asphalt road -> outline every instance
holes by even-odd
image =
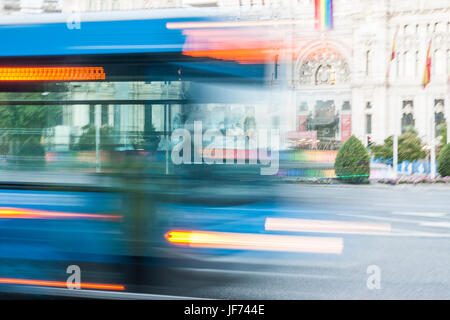
[[[178,228],[187,222],[191,228],[210,231],[340,238],[344,246],[340,253],[271,252],[243,250],[215,250],[199,248],[173,248],[183,259],[179,265],[162,271],[160,284],[148,285],[142,288],[142,294],[126,293],[113,293],[83,290],[69,293],[89,297],[138,299],[199,298],[226,299],[450,299],[450,185],[402,185],[398,186],[376,185],[353,186],[349,185],[325,185],[281,184],[272,191],[278,196],[276,202],[220,207],[163,206],[159,210],[172,213],[171,227]],[[332,226],[356,222],[363,226],[375,223],[384,227],[389,226],[389,231],[371,233],[363,229],[353,233],[342,233],[342,230],[300,231],[266,230],[265,225],[267,218],[329,221]],[[67,295],[67,289],[46,289],[48,294]],[[32,291],[29,287],[26,292],[42,294],[40,290]]]
[[[268,217],[356,222],[389,224],[392,230],[383,234],[357,234],[315,233],[314,236],[327,236],[342,237],[344,246],[341,254],[271,253],[244,252],[206,259],[203,266],[180,271],[179,279],[191,278],[190,285],[181,286],[171,290],[166,289],[159,292],[185,296],[224,299],[450,299],[450,187],[445,185],[401,186],[372,185],[368,186],[330,185],[306,185],[292,184],[277,186],[277,193],[280,197],[279,202],[271,208],[247,208],[246,216],[237,218],[233,226],[228,225],[229,230],[238,230],[251,225],[255,228]],[[374,267],[379,275],[379,287],[372,277],[368,289],[367,282],[369,277],[374,275]],[[279,234],[312,235],[314,233],[291,232],[275,232]],[[235,209],[240,213],[246,210]]]

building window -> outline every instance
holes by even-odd
[[[299,111],[302,112],[308,111],[308,106],[307,102],[302,102],[299,107]]]
[[[445,123],[445,117],[443,112],[437,112],[439,113],[435,113],[435,122],[436,126],[440,126],[438,125]]]
[[[372,134],[372,115],[370,114],[366,114],[366,134]]]
[[[109,124],[108,123],[109,115],[109,110],[108,105],[101,105],[101,116],[100,114],[101,125]],[[96,107],[95,105],[89,105],[89,124],[91,125],[95,125],[95,121]]]
[[[89,105],[89,125],[95,125],[95,105]]]
[[[349,101],[344,101],[343,105],[342,106],[342,110],[351,110],[351,106]]]
[[[406,100],[408,101],[403,101],[402,110],[401,128],[401,132],[402,134],[412,129],[414,129],[415,125],[415,120],[413,114],[413,101],[411,100]]]
[[[108,123],[109,113],[108,115],[109,110],[108,105],[102,105],[101,108],[101,125],[107,125]]]
[[[314,109],[314,117],[310,118],[307,122],[307,130],[316,130],[318,139],[322,141],[333,141],[336,137],[336,135],[339,129],[339,118],[335,111],[335,105],[333,100],[321,101],[323,100],[317,100]]]
[[[371,53],[369,49],[367,52],[366,50],[366,64],[365,69],[366,75],[370,75],[371,63]]]
[[[406,132],[411,130],[414,129],[415,123],[415,122],[414,118],[412,114],[403,114],[401,122],[402,127],[401,130],[402,134],[406,133]]]
[[[444,112],[444,106],[445,100],[443,99],[435,99],[434,103],[435,123],[435,137],[437,137],[442,133],[442,129],[444,129],[446,124],[446,120]]]

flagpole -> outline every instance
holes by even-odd
[[[436,173],[436,167],[435,142],[435,115],[434,106],[432,106],[431,121],[431,141],[430,160],[430,178],[434,180]]]
[[[447,139],[446,143],[450,143],[450,106],[448,105],[450,102],[450,73],[448,73],[447,80],[447,94],[448,96],[447,103],[444,104],[449,111],[447,113],[447,118],[446,116],[447,122],[446,126],[447,128]]]
[[[394,179],[396,179],[398,174],[398,140],[397,127],[396,129],[393,138],[393,159],[394,175]]]
[[[434,179],[436,175],[436,170],[435,139],[435,114],[434,105],[432,105],[431,112],[431,128],[430,139],[431,137],[430,146],[430,179]],[[430,40],[427,51],[426,63],[425,68],[424,75],[423,84],[425,91],[426,105],[429,103],[428,98],[428,91],[427,86],[431,80],[431,48],[432,40]]]
[[[396,179],[398,175],[398,127],[399,119],[397,109],[395,108],[394,120],[393,137],[393,178]],[[386,100],[387,110],[389,110],[389,103],[390,79],[389,81],[390,74],[390,70],[392,62],[396,57],[395,51],[396,41],[398,29],[397,29],[394,34],[391,53],[389,57],[388,68],[386,75]],[[388,0],[387,7],[387,30],[389,30],[390,14],[390,1]]]

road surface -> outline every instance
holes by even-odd
[[[90,297],[155,299],[162,298],[265,299],[450,299],[450,187],[446,185],[401,185],[397,186],[379,185],[328,185],[282,184],[276,186],[274,191],[278,196],[277,202],[260,203],[239,206],[217,207],[162,206],[160,210],[171,212],[173,217],[171,224],[174,228],[182,227],[176,223],[189,223],[190,227],[206,231],[333,238],[342,240],[342,250],[338,253],[273,252],[245,250],[217,250],[198,248],[174,248],[177,254],[188,259],[181,260],[180,264],[162,271],[162,283],[143,285],[139,296],[132,293],[116,293],[83,291],[85,296]],[[325,221],[325,230],[323,225],[311,230],[267,230],[266,222],[271,220],[288,221],[287,226],[295,229],[298,222]],[[67,289],[52,289],[51,294],[67,295]],[[378,231],[373,231],[372,226],[381,227]]]

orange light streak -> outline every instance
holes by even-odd
[[[256,29],[193,29],[183,30],[183,34],[187,36],[186,42],[183,48],[183,54],[188,56],[197,57],[207,57],[222,60],[234,61],[245,64],[259,64],[268,63],[275,60],[275,56],[279,56],[280,52],[287,54],[290,48],[283,42],[281,33],[273,34],[268,34],[267,31],[261,28]]]
[[[248,250],[294,252],[322,253],[337,254],[342,253],[343,247],[343,239],[330,237],[311,237],[282,235],[262,234],[240,233],[214,232],[173,230],[165,234],[166,239],[170,242],[177,245],[185,245],[190,247],[227,249]]]
[[[60,287],[67,287],[67,282],[56,281],[34,280],[24,279],[4,278],[0,278],[0,283],[9,284],[32,285],[37,286]],[[125,290],[125,287],[122,285],[104,284],[86,283],[80,283],[81,289],[92,289],[115,290]]]
[[[0,207],[0,218],[4,218],[25,219],[41,219],[64,218],[83,218],[106,219],[119,219],[123,216],[116,215],[94,214],[71,213],[61,212],[45,211],[39,210],[18,208]]]
[[[206,57],[223,60],[236,61],[244,64],[261,63],[265,63],[269,58],[274,51],[275,50],[263,49],[232,49],[228,50],[209,50],[187,51],[183,51],[184,55],[195,57]]]
[[[95,80],[104,80],[105,78],[103,67],[0,67],[0,81],[72,81]]]

